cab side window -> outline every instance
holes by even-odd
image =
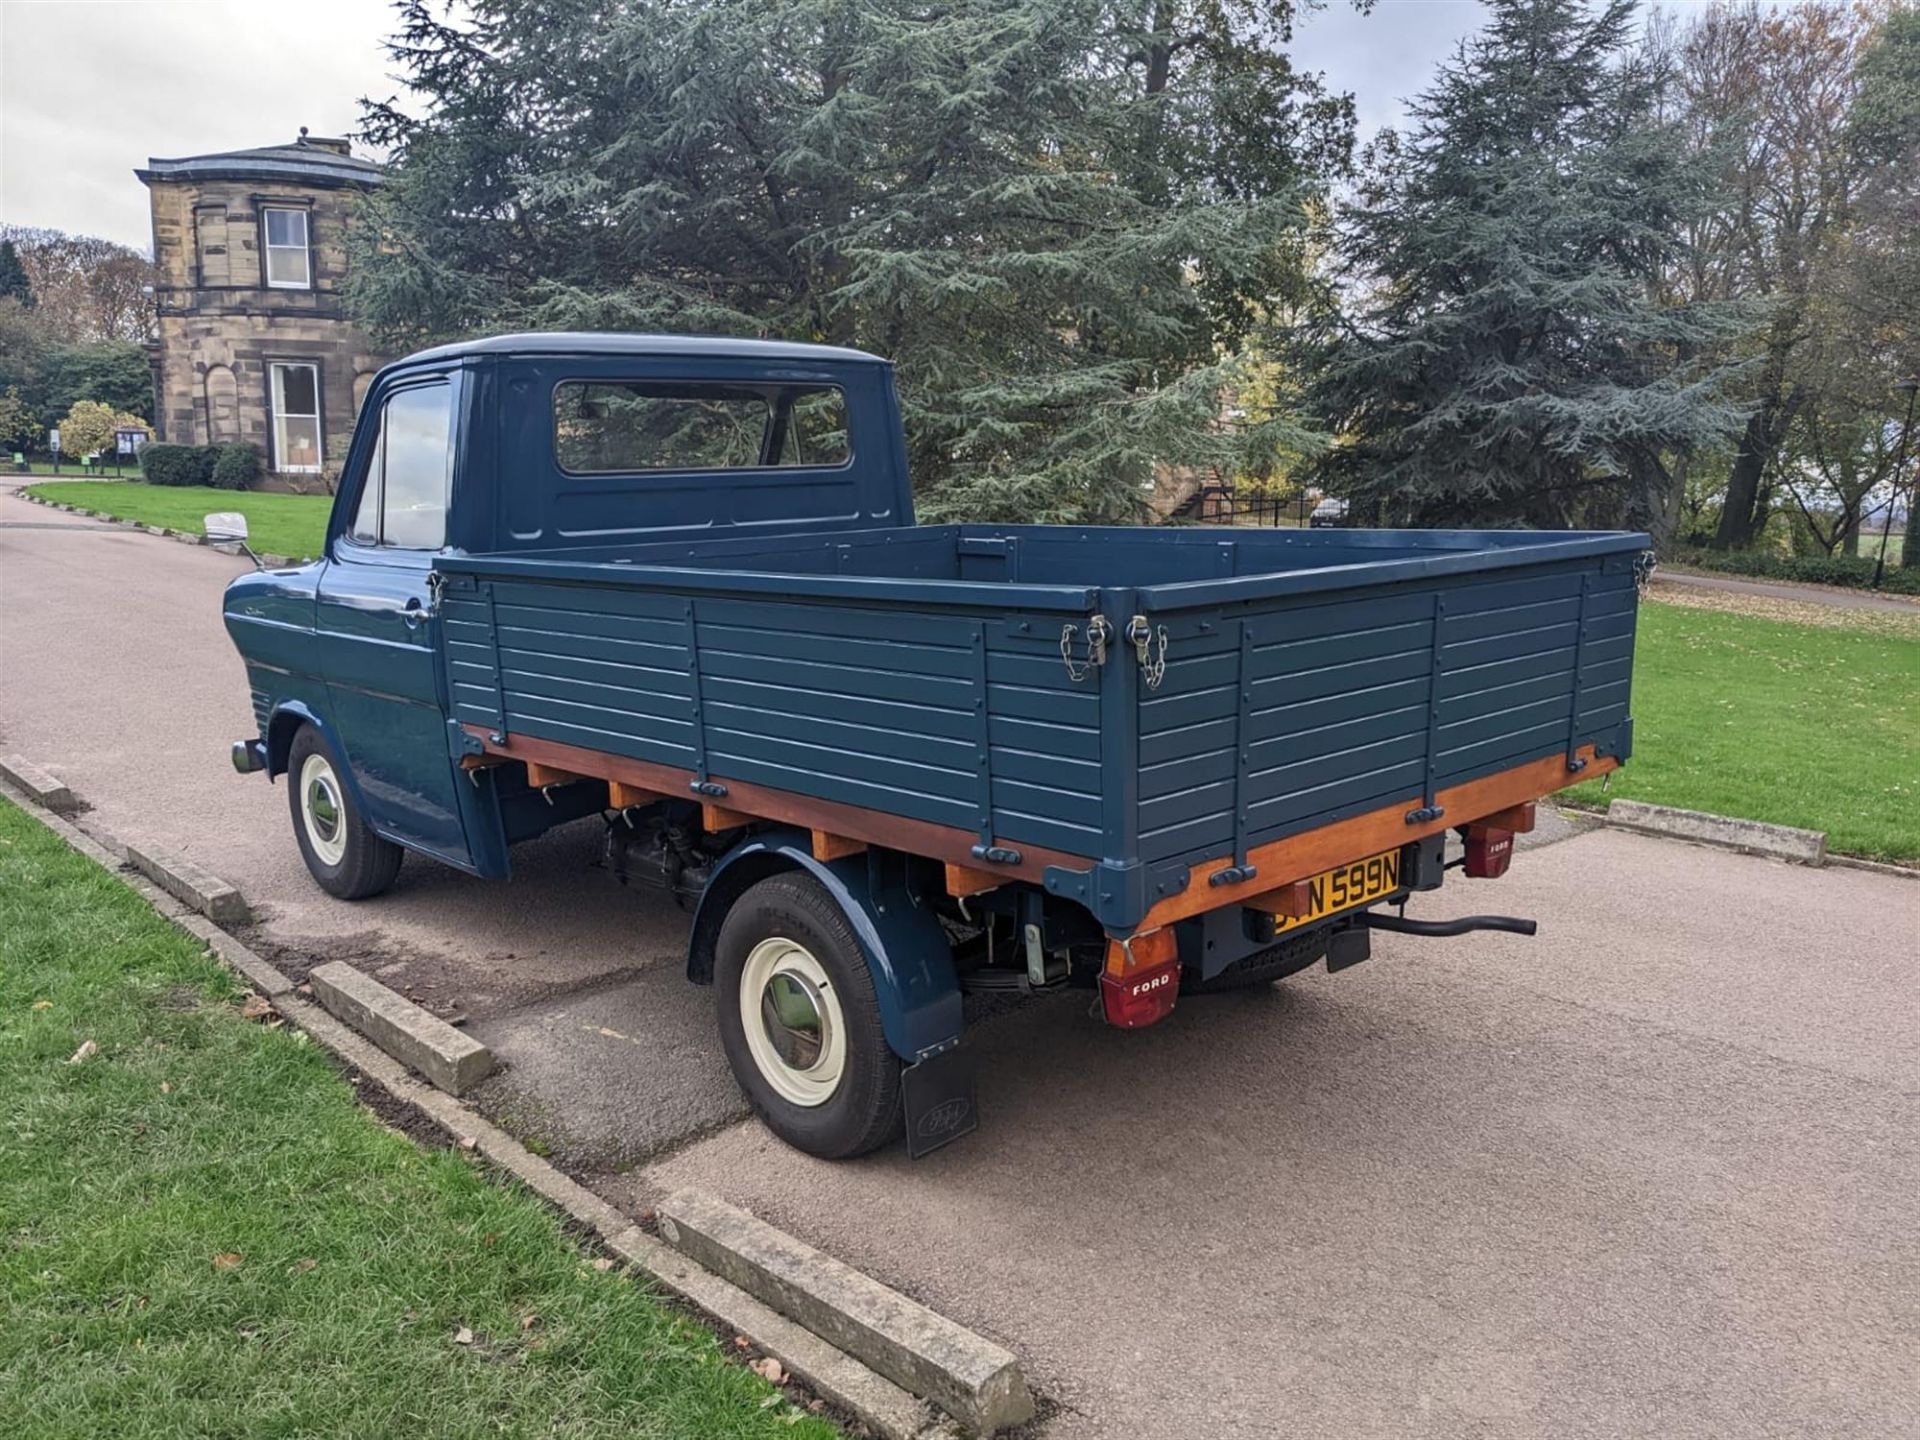
[[[451,484],[451,386],[445,382],[402,389],[391,396],[383,406],[379,431],[349,535],[357,543],[403,549],[440,549],[446,542],[446,516]]]

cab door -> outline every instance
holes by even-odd
[[[455,378],[432,375],[388,390],[381,398],[376,439],[357,472],[346,476],[352,519],[334,541],[318,584],[316,628],[334,729],[371,825],[383,835],[463,868],[473,868],[458,786],[463,783],[449,746],[430,562],[446,544],[454,458]]]

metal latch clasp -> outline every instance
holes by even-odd
[[[1077,664],[1073,655],[1075,637],[1080,634],[1079,627],[1070,623],[1062,626],[1060,641],[1060,653],[1071,682],[1077,683],[1085,679],[1093,670],[1106,664],[1108,645],[1112,637],[1112,627],[1103,615],[1095,614],[1087,622],[1085,633],[1085,660]]]
[[[1130,619],[1125,638],[1132,643],[1148,689],[1157,689],[1164,678],[1168,637],[1165,626],[1154,627],[1144,615],[1136,614]]]

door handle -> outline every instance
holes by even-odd
[[[404,604],[401,614],[403,622],[409,630],[416,630],[428,615],[418,597],[409,597]]]

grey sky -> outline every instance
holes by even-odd
[[[0,220],[100,235],[145,249],[150,241],[146,191],[130,173],[150,156],[171,157],[291,141],[303,123],[318,135],[342,135],[357,121],[359,96],[393,91],[382,43],[393,18],[385,0],[0,0]],[[1422,89],[1437,61],[1482,22],[1478,0],[1381,0],[1370,15],[1356,15],[1346,0],[1330,0],[1326,9],[1301,22],[1293,49],[1301,68],[1325,71],[1332,87],[1356,92],[1363,140],[1401,116],[1399,100]]]

